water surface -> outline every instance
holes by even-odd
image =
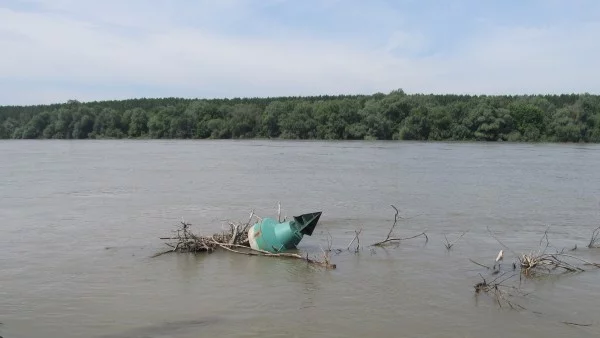
[[[473,285],[490,272],[470,262],[469,258],[490,266],[501,247],[488,233],[489,226],[515,253],[538,249],[540,237],[549,224],[550,243],[558,248],[578,246],[575,255],[600,262],[600,252],[584,248],[594,227],[600,225],[600,146],[531,144],[249,141],[6,141],[0,143],[0,333],[4,338],[139,337],[361,337],[368,336],[455,337],[598,337],[600,330],[597,300],[600,295],[600,271],[522,284],[532,294],[517,301],[528,309],[518,312],[499,306],[488,297],[474,298]],[[390,204],[398,207],[405,218],[397,226],[396,236],[410,236],[426,230],[430,240],[414,239],[395,248],[371,250],[366,246],[357,254],[345,252],[331,256],[338,269],[331,271],[308,267],[302,262],[227,254],[149,256],[165,248],[158,238],[170,234],[182,217],[203,234],[219,231],[226,220],[245,220],[252,208],[261,216],[275,216],[279,200],[287,217],[306,212],[324,211],[314,236],[303,239],[301,249],[318,256],[331,235],[334,248],[345,248],[358,228],[362,228],[361,245],[384,239],[395,216]],[[452,240],[464,231],[469,231],[448,253],[444,247],[444,234]],[[509,267],[515,256],[506,250],[503,266]],[[563,320],[593,326],[569,326]]]

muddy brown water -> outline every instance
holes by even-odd
[[[600,225],[600,145],[372,142],[222,141],[0,141],[0,335],[6,338],[137,337],[488,337],[600,337],[600,271],[525,282],[520,286],[531,294],[514,300],[527,309],[515,312],[485,296],[475,297],[473,285],[490,273],[468,259],[491,265],[501,247],[488,233],[488,227],[516,253],[538,249],[540,237],[549,224],[549,243],[558,248],[579,246],[573,253],[588,260],[600,261],[600,252],[585,247],[593,228]],[[150,259],[151,255],[165,247],[158,237],[167,235],[183,217],[198,231],[210,233],[220,230],[225,219],[244,220],[253,207],[260,216],[276,216],[277,200],[282,202],[284,216],[323,210],[323,216],[313,236],[305,238],[299,248],[317,256],[331,234],[334,248],[345,248],[356,230],[362,227],[361,244],[366,245],[385,238],[394,215],[391,203],[399,208],[405,218],[398,223],[396,235],[409,236],[427,230],[429,243],[419,238],[391,248],[371,250],[366,246],[357,254],[344,252],[331,256],[338,269],[330,271],[308,267],[302,262],[219,253],[208,255],[166,255]],[[468,229],[468,233],[449,252],[443,247],[444,234],[451,240]],[[506,249],[502,269],[509,269],[515,255]],[[565,321],[592,326],[566,325]]]

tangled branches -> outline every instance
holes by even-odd
[[[490,235],[503,247],[514,254],[515,260],[512,264],[511,277],[503,278],[509,272],[502,272],[500,265],[492,267],[482,264],[470,259],[472,263],[491,271],[491,275],[500,275],[489,282],[479,273],[482,281],[475,284],[474,287],[476,296],[482,294],[486,294],[492,297],[494,301],[501,307],[506,303],[512,310],[526,310],[524,307],[516,303],[513,298],[520,297],[527,295],[520,289],[521,285],[522,277],[531,279],[552,274],[578,273],[587,271],[584,267],[589,266],[600,268],[600,264],[589,262],[581,258],[565,253],[565,249],[560,250],[556,249],[556,252],[552,252],[548,234],[549,226],[544,232],[539,242],[539,248],[529,253],[518,254],[513,251],[504,243],[497,238],[492,231],[488,228]],[[508,280],[519,275],[518,284],[508,282]],[[503,259],[503,251],[502,249],[494,262],[498,262]],[[588,324],[580,324],[572,322],[562,322],[569,325],[588,326]]]
[[[554,254],[540,253],[542,254],[523,254],[518,257],[522,273],[527,276],[543,271],[549,273],[558,269],[568,272],[582,272],[586,271],[580,267],[570,264],[561,258],[565,256],[572,258],[576,258],[574,256],[566,255],[558,253]]]
[[[252,226],[251,222],[255,212],[251,212],[249,220],[245,224],[229,222],[229,232],[225,231],[208,236],[202,236],[194,234],[190,229],[192,225],[182,220],[177,229],[173,231],[174,235],[171,237],[162,237],[159,239],[173,241],[164,243],[172,249],[153,255],[155,257],[172,252],[178,252],[182,253],[187,252],[191,253],[204,252],[211,252],[218,248],[220,244],[249,246],[248,237],[248,229]]]
[[[172,252],[211,252],[217,247],[211,241],[204,237],[196,235],[190,231],[191,224],[184,221],[182,221],[177,229],[173,231],[175,235],[171,237],[161,237],[160,240],[169,240],[174,242],[164,243],[172,249],[160,253],[153,256],[155,257]],[[223,234],[222,239],[226,238]]]
[[[600,265],[595,263],[591,263],[580,258],[570,255],[564,253],[565,249],[551,253],[547,252],[550,245],[548,234],[549,226],[541,237],[539,244],[539,249],[535,252],[517,254],[495,236],[488,227],[488,230],[492,237],[501,245],[512,252],[516,256],[517,262],[513,263],[513,269],[516,269],[518,263],[521,273],[527,277],[533,277],[542,274],[550,274],[554,272],[572,273],[586,271],[583,268],[572,263],[567,262],[567,258],[583,263],[588,266],[600,267]],[[477,263],[472,260],[476,265],[485,266]]]
[[[251,248],[249,244],[248,234],[249,230],[256,222],[252,222],[254,219],[261,220],[261,218],[255,215],[252,211],[247,222],[243,223],[228,222],[229,228],[228,230],[208,236],[197,235],[190,230],[191,224],[182,220],[174,232],[173,236],[160,238],[161,240],[172,241],[164,243],[171,248],[152,257],[157,257],[169,253],[177,252],[180,253],[201,253],[206,252],[210,253],[218,249],[222,249],[233,253],[251,256],[258,256],[290,258],[304,260],[309,264],[321,266],[330,269],[335,269],[336,265],[331,263],[328,253],[324,253],[324,259],[321,261],[304,256],[297,253],[272,253],[265,251]],[[278,213],[280,213],[280,205]]]
[[[520,309],[524,310],[524,307],[510,300],[509,298],[513,297],[517,294],[522,294],[520,290],[514,286],[504,285],[503,283],[507,281],[516,275],[512,275],[499,281],[498,280],[506,275],[504,274],[500,275],[493,280],[489,282],[480,274],[482,281],[474,285],[476,295],[483,293],[491,295],[496,302],[501,308],[503,303],[507,304],[511,309]]]

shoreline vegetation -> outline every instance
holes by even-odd
[[[600,95],[583,94],[529,95],[461,95],[439,94],[407,94],[400,89],[386,94],[289,97],[220,99],[148,98],[86,102],[71,100],[65,103],[27,106],[0,106],[0,139],[268,139],[333,140],[404,140],[427,141],[488,141],[600,143]]]

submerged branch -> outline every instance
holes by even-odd
[[[444,244],[447,250],[450,251],[453,246],[468,232],[468,231],[469,230],[465,231],[453,242],[449,242],[445,234],[444,237],[446,241],[446,243]]]
[[[348,250],[350,250],[351,245],[356,241],[357,241],[357,245],[355,251],[356,252],[358,252],[360,248],[360,240],[359,235],[361,234],[362,230],[362,228],[358,230],[355,230],[355,235],[351,242],[348,244],[347,249]]]
[[[398,216],[399,212],[397,208],[393,205],[390,206],[395,210],[394,221],[387,235],[385,240],[373,244],[370,246],[383,246],[396,242],[401,242],[401,241],[413,239],[419,237],[424,236],[425,238],[426,243],[427,243],[429,239],[426,233],[424,232],[414,236],[403,238],[397,238],[391,237],[394,230],[397,224],[397,220],[402,217]]]
[[[600,247],[600,226],[593,231],[590,241],[588,245],[588,248],[596,248]]]
[[[474,285],[475,292],[476,296],[482,293],[490,295],[498,305],[501,308],[503,303],[504,303],[514,310],[518,309],[523,310],[527,309],[521,305],[520,305],[509,299],[510,297],[514,297],[516,295],[522,295],[522,292],[517,288],[511,286],[507,286],[503,284],[503,283],[516,275],[512,275],[503,279],[499,282],[496,281],[504,276],[506,274],[504,273],[493,280],[489,282],[480,274],[482,281]]]
[[[394,220],[393,224],[390,229],[387,235],[386,240],[388,240],[391,236],[394,229],[397,223],[397,222],[399,211],[394,205],[391,205],[391,206],[395,211]]]
[[[429,238],[425,232],[420,233],[414,236],[403,238],[389,238],[385,240],[371,245],[372,246],[382,246],[396,242],[413,239],[423,236],[425,237],[426,244],[428,242]]]
[[[483,267],[487,269],[492,269],[491,267],[484,265],[473,260],[469,258],[470,261],[475,264],[479,266]]]
[[[315,260],[308,258],[308,255],[305,257],[299,254],[291,253],[271,253],[267,251],[259,250],[244,246],[240,245],[231,244],[227,244],[221,243],[213,239],[213,243],[214,243],[223,249],[237,254],[252,256],[276,257],[280,257],[298,259],[303,260],[310,264],[322,266],[328,269],[335,269],[336,265],[331,263],[327,260],[321,261]],[[237,248],[243,248],[246,252],[241,251],[232,249],[232,247]]]
[[[489,227],[488,225],[487,229],[493,239],[494,239],[502,246],[506,249],[512,252],[514,254],[512,255],[518,256],[514,251],[497,238],[498,237],[494,234],[493,233]]]
[[[564,321],[561,323],[563,323],[567,325],[579,326],[586,327],[592,326],[592,324],[584,324],[572,322]]]

